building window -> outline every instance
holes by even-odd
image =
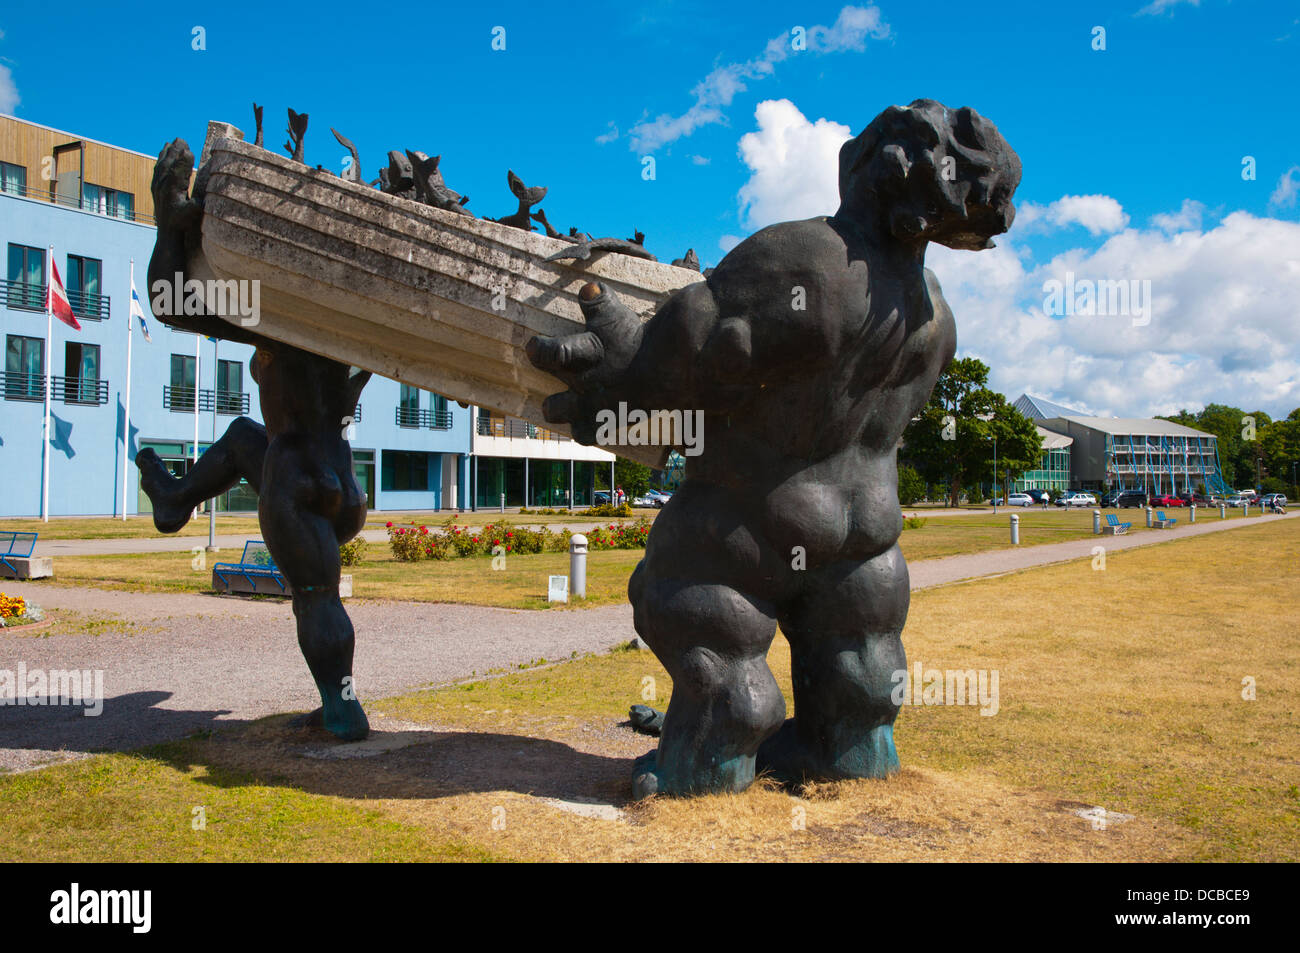
[[[10,243],[8,247],[8,259],[7,280],[5,285],[6,301],[9,307],[30,310],[45,311],[45,253],[43,249]]]
[[[0,191],[8,194],[26,196],[26,167],[6,162],[0,162]]]
[[[241,361],[219,360],[217,378],[217,412],[225,414],[239,414],[245,412],[245,397],[242,386],[243,365]]]
[[[400,426],[409,427],[419,427],[419,389],[407,384],[400,384],[400,392],[397,416],[397,422]]]
[[[25,400],[44,400],[44,343],[43,339],[8,334],[6,342],[6,360],[4,382],[5,398]]]
[[[69,303],[77,316],[99,319],[108,317],[108,299],[102,295],[101,277],[102,271],[102,261],[81,256],[69,255],[67,259],[68,278],[67,289]]]
[[[196,357],[172,353],[170,367],[170,386],[164,391],[165,403],[168,409],[182,411],[195,409],[196,397]]]
[[[132,193],[86,183],[83,188],[83,207],[88,210],[113,217],[122,218],[130,220],[134,219],[134,197]]]
[[[429,453],[383,450],[381,491],[427,491],[429,487]]]
[[[75,403],[98,403],[98,389],[100,362],[100,346],[76,342],[66,342],[65,347],[65,360],[64,401]]]

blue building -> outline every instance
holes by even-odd
[[[248,373],[252,347],[176,332],[150,317],[148,342],[136,322],[131,346],[130,419],[127,423],[127,328],[132,260],[137,290],[148,313],[147,265],[156,238],[149,184],[155,158],[6,116],[0,116],[0,242],[6,249],[6,269],[0,288],[0,331],[5,341],[5,364],[0,381],[0,517],[39,517],[42,505],[42,446],[46,365],[53,376],[49,464],[49,515],[121,515],[123,472],[126,476],[125,513],[149,512],[132,459],[140,448],[152,447],[176,474],[185,473],[194,458],[239,415],[261,420],[255,384]],[[374,377],[362,392],[352,442],[356,476],[375,510],[455,510],[497,505],[503,492],[512,506],[526,502],[575,505],[590,501],[597,478],[608,472],[613,456],[518,422],[492,424],[490,415],[396,381]],[[48,349],[45,303],[51,248],[81,331],[55,320]],[[219,510],[254,510],[256,496],[242,483],[215,503]],[[493,445],[474,460],[475,438]]]

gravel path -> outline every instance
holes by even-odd
[[[5,581],[4,590],[66,615],[74,631],[80,613],[111,617],[100,634],[57,634],[45,638],[0,632],[0,670],[102,670],[105,705],[99,717],[87,717],[77,706],[0,706],[0,768],[20,770],[101,750],[122,750],[279,712],[311,709],[318,701],[299,648],[288,603],[182,593],[134,593]],[[394,695],[419,686],[448,683],[493,669],[510,668],[539,658],[562,659],[574,652],[602,652],[635,636],[629,605],[577,610],[528,611],[442,604],[355,600],[347,604],[357,632],[356,679],[362,699]],[[1074,559],[1092,558],[1092,547],[1102,545],[1110,552],[1296,517],[1205,520],[1170,531],[1152,531],[1129,537],[1106,537],[913,562],[909,567],[913,590]]]

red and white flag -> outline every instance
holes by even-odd
[[[52,272],[52,279],[48,290],[49,299],[48,306],[55,317],[76,330],[81,330],[81,326],[74,315],[68,299],[67,294],[55,263],[51,260]]]

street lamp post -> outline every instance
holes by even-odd
[[[993,509],[995,516],[997,512],[998,479],[997,456],[997,438],[995,433],[993,439],[994,458],[993,459],[993,474],[994,480]]]

